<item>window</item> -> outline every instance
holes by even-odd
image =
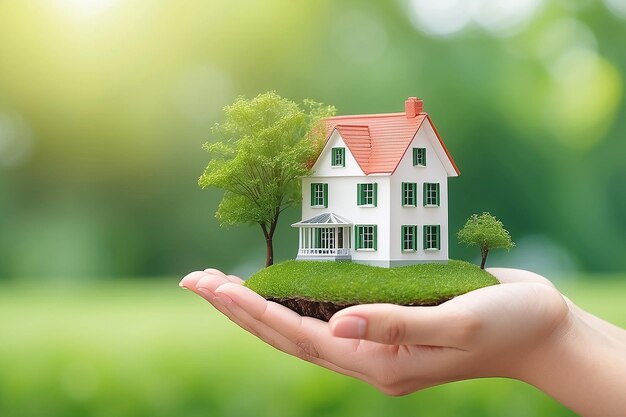
[[[328,208],[328,184],[324,183],[311,183],[311,207],[321,207]]]
[[[423,187],[424,194],[423,198],[424,206],[440,206],[439,187],[439,183],[424,183]]]
[[[355,244],[357,250],[377,250],[377,225],[355,225]]]
[[[417,183],[402,183],[402,206],[417,206]]]
[[[367,183],[365,184],[357,184],[357,204],[360,206],[377,206],[377,183]]]
[[[424,243],[424,249],[427,250],[440,249],[440,225],[425,225],[423,231],[424,231],[424,235],[423,239]]]
[[[413,165],[416,166],[426,166],[426,148],[413,148]]]
[[[339,148],[332,148],[332,158],[331,165],[334,167],[344,167],[345,165],[345,148],[341,147]]]
[[[401,245],[403,251],[415,251],[417,248],[416,241],[417,229],[417,225],[403,225],[401,227],[402,247]]]

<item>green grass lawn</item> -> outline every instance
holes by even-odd
[[[103,282],[69,288],[0,283],[0,417],[33,416],[134,416],[357,416],[504,416],[574,416],[569,411],[533,388],[515,381],[496,379],[463,382],[430,389],[401,398],[388,398],[362,382],[338,375],[276,351],[238,328],[195,295],[177,287],[178,278],[166,281]],[[626,312],[623,301],[626,290],[626,276],[620,281],[586,281],[564,285],[565,291],[575,302],[622,326],[626,326]]]
[[[300,298],[313,301],[332,302],[338,304],[349,304],[387,302],[406,305],[430,305],[437,304],[475,289],[499,283],[493,276],[473,264],[461,261],[452,260],[445,264],[439,263],[431,263],[392,268],[383,268],[348,262],[310,262],[290,260],[261,270],[255,274],[246,282],[247,286],[266,298],[280,299],[291,298]]]

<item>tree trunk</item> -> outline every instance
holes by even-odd
[[[262,229],[266,244],[266,263],[265,267],[273,265],[273,256],[274,258],[273,249],[273,235],[275,230],[276,222],[273,222],[270,226],[269,231],[265,223],[260,223],[261,229]]]
[[[272,237],[266,237],[266,267],[273,265],[273,242]]]
[[[484,269],[487,257],[489,250],[485,248],[486,249],[481,249],[482,259],[480,267],[482,269]]]

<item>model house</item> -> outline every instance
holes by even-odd
[[[427,262],[448,262],[448,195],[447,178],[459,176],[459,171],[430,118],[423,110],[423,101],[415,97],[405,100],[405,111],[400,113],[340,116],[326,119],[327,137],[324,148],[313,165],[311,175],[302,179],[302,221],[291,225],[299,230],[298,260],[350,260],[371,265],[388,267]]]

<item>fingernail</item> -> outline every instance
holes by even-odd
[[[229,296],[225,294],[220,292],[215,292],[216,300],[225,305],[233,304],[235,302]]]
[[[335,336],[347,338],[356,338],[360,339],[364,337],[366,330],[367,322],[364,318],[351,316],[346,316],[339,319],[335,321],[332,329]]]
[[[183,280],[184,282],[184,278],[182,279],[181,280],[178,285],[180,285],[178,286],[184,289],[188,289],[184,286]]]

